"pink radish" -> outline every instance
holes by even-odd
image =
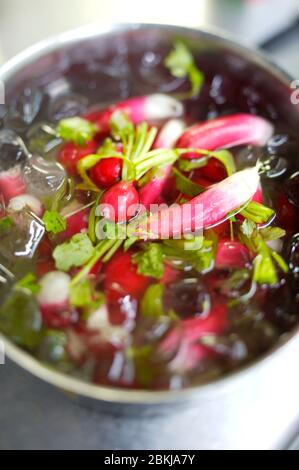
[[[262,204],[264,203],[264,199],[262,189],[260,185],[259,186],[257,190],[252,199],[254,201],[258,203]]]
[[[153,94],[151,95],[131,98],[102,110],[92,112],[86,115],[85,118],[97,124],[100,134],[107,134],[110,130],[110,120],[113,113],[117,110],[125,112],[131,121],[135,124],[145,121],[164,119],[181,116],[183,113],[183,105],[178,101],[168,95],[160,94]]]
[[[100,211],[103,216],[108,219],[115,222],[121,222],[126,221],[134,216],[138,210],[139,206],[139,196],[137,191],[133,184],[129,182],[121,181],[106,191],[102,198],[100,206]]]
[[[56,328],[63,328],[77,321],[78,315],[69,304],[69,290],[71,278],[68,274],[58,271],[52,271],[43,276],[40,282],[40,290],[37,296],[38,302],[44,323],[49,327]]]
[[[246,114],[235,114],[237,115],[228,116],[212,119],[206,122],[194,125],[185,132],[177,141],[177,147],[182,148],[200,148],[208,150],[212,150],[222,148],[227,148],[239,145],[246,145],[248,144],[260,146],[264,146],[273,133],[273,126],[266,120],[257,116]]]
[[[149,210],[151,204],[157,204],[158,199],[166,186],[167,181],[171,173],[172,165],[167,165],[163,167],[156,169],[151,172],[151,180],[140,189],[140,202],[143,210]],[[182,133],[185,127],[184,121],[180,119],[171,119],[162,127],[154,144],[153,148],[172,148],[178,138]]]
[[[254,167],[235,173],[219,183],[211,187],[203,193],[184,204],[180,205],[176,204],[159,212],[151,214],[142,220],[135,222],[135,226],[129,227],[133,234],[144,239],[171,238],[190,232],[201,230],[220,223],[225,220],[230,212],[237,210],[253,197],[259,185],[259,177],[257,168]]]
[[[250,263],[252,257],[247,247],[238,241],[234,241],[226,239],[218,241],[217,252],[215,264],[216,268],[233,268],[240,269],[246,267],[247,264]]]
[[[171,331],[162,343],[160,347],[160,353],[165,354],[177,351],[176,355],[169,365],[172,371],[185,371],[193,368],[202,360],[208,357],[212,353],[206,347],[197,343],[200,338],[204,335],[211,334],[220,334],[224,332],[228,325],[227,308],[225,304],[220,304],[214,306],[208,315],[202,318],[194,318],[181,321],[180,325]]]
[[[273,126],[267,121],[259,117],[247,114],[237,114],[231,116],[216,118],[203,123],[197,124],[188,129],[177,141],[177,147],[182,148],[196,148],[208,150],[215,150],[221,148],[228,148],[243,144],[245,145],[249,144],[259,146],[263,146],[273,133]],[[201,174],[205,176],[214,182],[220,181],[226,177],[226,171],[222,163],[212,157],[205,166],[200,170]],[[182,158],[190,159],[199,157],[193,152],[184,154]]]
[[[23,210],[27,208],[28,209],[38,216],[41,217],[43,213],[43,206],[40,200],[34,196],[30,194],[23,194],[10,199],[10,200],[7,208],[8,212],[18,212]]]
[[[2,171],[0,174],[0,194],[2,194],[4,198],[5,202],[9,202],[9,200],[26,192],[26,186],[24,180],[23,181],[22,169],[20,165],[16,165],[15,167],[6,171]]]

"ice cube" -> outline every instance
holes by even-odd
[[[2,104],[0,104],[0,129],[3,125],[3,123],[6,115],[8,111],[6,106]]]
[[[48,198],[54,196],[57,191],[61,188],[65,181],[66,177],[65,171],[59,163],[45,160],[45,159],[39,156],[31,156],[28,160],[24,168],[24,180],[27,188],[27,192],[39,198],[43,201]]]
[[[14,261],[18,258],[25,258],[32,259],[41,240],[45,232],[45,228],[34,215],[26,210],[11,214],[11,218],[13,222],[13,226],[4,230],[1,230],[0,234],[1,254],[1,259],[6,260],[2,263],[9,271],[14,265]]]
[[[51,158],[63,141],[57,137],[55,129],[50,125],[44,122],[37,124],[30,128],[27,134],[28,142],[28,148],[33,154],[37,154],[43,156],[47,158]]]
[[[48,110],[48,117],[50,121],[57,122],[65,118],[81,115],[86,111],[88,106],[88,102],[87,98],[79,94],[71,92],[66,94],[59,95],[55,98],[51,100]]]
[[[17,165],[23,165],[26,161],[29,155],[29,153],[21,137],[18,136],[14,131],[7,129],[2,129],[0,132],[0,172],[9,170]]]
[[[12,103],[9,110],[9,120],[14,121],[17,123],[29,125],[33,123],[39,112],[40,111],[43,99],[43,95],[40,89],[36,86],[26,86],[21,92],[15,99]]]

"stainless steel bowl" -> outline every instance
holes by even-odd
[[[162,426],[167,426],[176,433],[175,448],[282,448],[292,436],[299,413],[299,375],[297,371],[299,352],[299,339],[297,330],[287,337],[283,337],[275,349],[245,368],[209,384],[180,391],[135,391],[92,385],[54,371],[43,365],[2,336],[7,356],[22,367],[46,382],[69,392],[73,398],[90,406],[98,406],[102,410],[116,409],[121,415],[129,412],[138,413],[141,419],[161,419]],[[210,55],[220,71],[224,66],[236,77],[247,75],[253,87],[264,93],[267,98],[280,112],[286,125],[295,131],[299,125],[299,110],[290,101],[290,77],[262,55],[239,45],[225,36],[210,32],[171,26],[143,25],[119,25],[106,28],[91,26],[64,34],[42,42],[28,49],[0,68],[0,79],[6,83],[6,96],[9,101],[24,84],[35,80],[47,85],[66,72],[84,84],[84,76],[75,64],[83,60],[91,64],[95,58],[102,58],[110,69],[112,59],[126,53],[128,63],[116,62],[115,66],[129,74],[124,80],[123,85],[115,94],[109,81],[102,81],[102,86],[96,88],[98,99],[110,101],[121,98],[122,93],[134,95],[137,85],[145,93],[155,92],[155,84],[148,75],[140,86],[132,68],[137,57],[141,57],[148,51],[162,51],[170,46],[177,37],[182,38],[197,54]],[[87,72],[96,75],[100,72],[96,67]]]

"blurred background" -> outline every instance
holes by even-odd
[[[283,66],[296,76],[299,74],[299,55],[298,50],[299,28],[299,0],[184,0],[181,4],[172,0],[151,0],[147,2],[138,0],[28,0],[0,0],[0,63],[1,63],[25,48],[38,41],[52,35],[93,22],[103,25],[118,22],[142,22],[175,24],[194,27],[205,27],[213,26],[230,32],[240,41],[255,46],[265,46]]]

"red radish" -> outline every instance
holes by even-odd
[[[171,331],[162,343],[160,347],[160,353],[165,354],[178,351],[170,364],[170,369],[177,371],[182,371],[191,369],[197,365],[200,361],[211,355],[211,351],[204,346],[196,343],[202,336],[209,334],[222,334],[228,326],[227,310],[227,306],[223,304],[219,304],[214,306],[207,316],[200,318],[194,318],[181,321],[180,325]]]
[[[37,274],[39,279],[40,278],[42,277],[46,274],[51,271],[55,271],[55,263],[52,257],[53,247],[47,234],[43,236],[43,238],[39,244],[38,249],[38,254],[36,268]]]
[[[263,192],[261,187],[260,184],[257,190],[252,199],[254,201],[258,203],[263,204],[264,202]]]
[[[160,197],[166,185],[168,179],[171,173],[172,165],[167,165],[163,167],[156,169],[151,172],[151,180],[140,189],[140,202],[143,210],[149,210],[151,204],[157,204]],[[180,119],[171,119],[163,126],[158,135],[153,147],[156,148],[172,148],[178,138],[182,133],[185,127],[184,121]]]
[[[285,193],[281,192],[278,197],[276,204],[277,210],[277,224],[283,228],[292,231],[297,231],[299,228],[299,209],[293,204],[289,201]]]
[[[84,146],[80,146],[70,142],[67,142],[60,151],[58,158],[58,160],[65,168],[70,175],[73,176],[77,175],[77,163],[84,157],[90,154],[96,153],[97,148],[98,144],[95,140],[91,140]]]
[[[137,213],[139,206],[139,195],[133,183],[129,182],[121,181],[106,191],[103,196],[101,202],[100,207],[100,211],[103,216],[108,219],[114,222],[121,222],[126,221],[133,217]]]
[[[161,94],[152,94],[152,95],[136,97],[132,98],[111,106],[103,110],[91,112],[83,117],[97,124],[99,129],[99,133],[104,135],[110,132],[110,120],[114,112],[119,110],[127,114],[130,120],[135,124],[137,124],[143,121],[163,119],[182,116],[183,112],[183,105],[175,99],[167,95]]]
[[[109,188],[114,184],[121,178],[122,164],[122,160],[118,158],[113,157],[111,158],[103,159],[98,162],[90,171],[90,176],[94,183],[100,188],[104,189]]]
[[[26,192],[26,187],[25,183],[23,179],[22,170],[21,166],[17,165],[15,167],[6,171],[2,171],[0,174],[0,196],[2,193],[5,202],[9,202],[9,200]]]
[[[259,184],[259,177],[257,168],[250,168],[236,173],[211,187],[206,191],[184,204],[180,205],[176,204],[159,212],[151,214],[146,218],[138,220],[132,228],[132,233],[144,239],[169,238],[176,236],[180,236],[184,233],[192,232],[207,228],[220,223],[225,220],[230,212],[237,210],[254,196]]]
[[[246,246],[238,241],[234,241],[226,239],[218,241],[217,252],[215,264],[216,268],[233,268],[240,269],[245,267],[251,260],[251,256],[249,251]]]
[[[7,208],[8,212],[18,212],[23,210],[27,208],[28,209],[38,216],[41,217],[43,213],[43,206],[40,200],[34,196],[30,194],[23,194],[10,199],[10,200]]]
[[[36,269],[37,274],[39,278],[42,277],[48,273],[55,270],[55,262],[54,260],[49,258],[48,259],[44,258],[46,259],[39,259],[37,260]]]
[[[237,114],[213,119],[206,122],[195,125],[188,129],[177,141],[177,147],[182,148],[200,148],[208,150],[212,150],[222,148],[227,148],[239,145],[254,145],[261,146],[265,145],[273,133],[273,126],[266,120],[257,116],[246,114]]]
[[[45,325],[51,328],[64,328],[77,321],[78,319],[78,315],[69,304],[69,296],[70,276],[65,273],[58,271],[52,271],[43,276],[39,283],[41,288],[37,296],[38,302],[43,319]]]
[[[184,134],[178,139],[176,146],[180,148],[196,148],[208,150],[215,150],[221,148],[228,148],[240,145],[249,145],[264,146],[273,133],[273,126],[267,121],[262,118],[248,114],[238,114],[230,116],[215,118],[203,123],[197,124],[186,130]],[[215,182],[221,181],[226,175],[224,165],[212,157],[207,164],[201,169],[201,173]],[[198,155],[191,153],[185,153],[182,158],[198,158]]]
[[[85,230],[87,230],[88,226],[88,215],[89,213],[87,208],[86,208],[76,200],[74,200],[62,209],[61,214],[62,216],[66,217],[67,225],[66,230],[58,234],[60,240],[63,241],[70,239],[72,236]],[[74,214],[69,216],[67,215],[74,213]]]
[[[180,274],[180,271],[169,266],[170,265],[165,264],[163,278],[162,276],[161,282],[164,284],[166,284],[174,282],[177,280]]]
[[[108,302],[118,301],[122,297],[129,295],[136,300],[140,299],[151,281],[151,279],[138,273],[136,264],[132,264],[132,252],[126,252],[118,251],[105,266],[105,290]]]

